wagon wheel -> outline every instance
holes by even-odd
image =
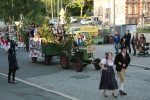
[[[31,57],[32,61],[32,62],[36,62],[37,61],[37,57]]]
[[[63,69],[65,69],[69,68],[68,59],[67,55],[64,53],[63,52],[60,56],[60,62]]]
[[[82,72],[83,68],[83,65],[81,61],[76,61],[75,63],[75,67],[78,72]]]
[[[101,69],[99,65],[99,62],[102,61],[98,58],[93,61],[97,63],[94,63],[95,68],[96,70],[100,70]]]
[[[52,56],[50,55],[45,55],[45,63],[46,65],[50,65],[51,64]]]

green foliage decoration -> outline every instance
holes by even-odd
[[[42,37],[42,43],[46,44],[53,43],[57,43],[57,38],[58,37],[54,36],[53,30],[51,30],[48,26],[44,25],[38,29],[38,31]]]

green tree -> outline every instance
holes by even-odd
[[[0,6],[1,10],[0,8],[1,15],[0,13],[0,18],[2,18],[7,22],[11,22],[14,17],[14,20],[19,20],[20,18],[20,14],[22,14],[25,18],[28,13],[32,12],[32,16],[37,16],[42,14],[42,11],[41,11],[43,8],[43,2],[40,1],[42,0],[0,0]]]

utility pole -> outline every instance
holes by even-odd
[[[115,31],[115,0],[114,1],[114,33]]]
[[[147,7],[146,6],[145,8],[146,4],[150,1],[148,0],[144,3],[143,8],[143,12],[142,16],[143,20],[143,27],[144,25],[144,21],[145,11]]]
[[[53,5],[52,0],[51,1],[51,6],[52,18],[53,20]]]
[[[13,15],[12,26],[14,23],[14,5],[13,4],[14,0],[12,0],[12,3]]]
[[[57,2],[57,18],[59,21],[59,0]]]
[[[46,1],[46,17],[48,15],[47,12],[47,0]]]
[[[110,27],[110,17],[111,11],[110,4],[110,0],[109,1],[109,29]]]
[[[56,10],[55,3],[56,5],[55,0],[54,1],[54,9],[53,7],[54,11],[54,17],[56,17]]]
[[[62,0],[61,1],[61,9],[62,7]]]

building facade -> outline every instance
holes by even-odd
[[[150,17],[150,0],[94,0],[94,16],[100,17],[98,18],[104,22],[104,23],[107,22],[111,24],[114,24],[114,21],[116,25],[125,24],[139,24],[148,23],[146,24],[150,23],[149,19]],[[144,15],[142,18],[142,14]],[[114,9],[115,7],[115,11]]]

